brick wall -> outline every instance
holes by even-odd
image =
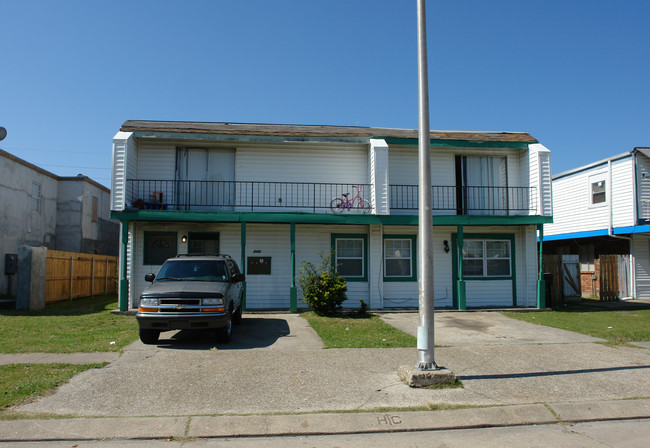
[[[600,264],[598,258],[594,262],[594,271],[581,271],[580,275],[581,279],[581,289],[583,297],[590,297],[599,296],[600,286],[600,280],[598,274],[600,270]]]

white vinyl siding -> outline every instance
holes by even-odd
[[[327,183],[353,183],[365,184],[369,183],[368,170],[368,145],[333,146],[325,145],[321,146],[299,145],[287,147],[270,145],[266,147],[252,147],[242,146],[238,147],[235,169],[237,181],[249,181]],[[365,194],[369,198],[370,192]]]
[[[390,214],[389,195],[388,164],[388,146],[384,140],[371,139],[370,143],[369,158],[369,173],[371,188],[371,202],[374,206],[375,214]]]
[[[636,298],[643,299],[650,299],[650,237],[646,234],[634,234],[632,238],[631,250],[634,255],[634,263],[636,290]]]
[[[639,219],[643,220],[647,223],[650,223],[650,159],[645,154],[637,153],[637,180],[638,202],[638,211]],[[649,177],[644,177],[645,174]]]
[[[635,225],[634,216],[635,218],[634,172],[633,157],[612,162],[612,174],[611,191],[613,227],[625,227]]]
[[[176,148],[172,146],[141,145],[138,152],[137,179],[144,180],[175,180],[176,158]]]
[[[290,287],[291,281],[290,226],[286,224],[246,224],[246,261],[244,266],[239,268],[246,274],[246,309],[288,309],[290,305]],[[271,275],[256,275],[246,272],[248,257],[271,257]]]
[[[512,281],[508,280],[492,280],[488,281],[472,280],[467,279],[466,282],[466,307],[473,307],[500,306],[512,306]]]
[[[389,150],[389,185],[418,186],[418,149],[414,146],[391,146]],[[455,194],[453,189],[455,185],[455,161],[453,152],[436,149],[431,151],[431,178],[432,186],[448,186],[453,188],[447,190],[437,190],[442,194],[452,195],[450,208],[454,210],[433,210],[434,215],[442,215],[455,214]],[[413,193],[407,198],[391,197],[391,204],[399,203],[403,207],[409,207],[409,210],[392,209],[390,214],[412,214],[418,209],[417,198],[417,189],[408,190]],[[393,193],[400,192],[404,195],[406,190],[400,189]],[[434,196],[433,203],[439,203]]]
[[[127,187],[126,180],[131,179],[136,177],[137,163],[136,147],[132,133],[118,132],[115,136],[113,142],[113,153],[111,183],[112,184],[111,193],[111,210],[124,210],[126,203],[126,198],[129,194]]]
[[[553,223],[544,226],[545,235],[551,235],[609,229],[611,217],[613,227],[625,227],[634,225],[635,207],[634,191],[633,158],[628,156],[611,162],[611,177],[607,161],[600,165],[558,178],[553,181]],[[599,180],[604,180],[608,197],[604,203],[592,204],[592,183]]]

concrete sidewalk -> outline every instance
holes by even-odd
[[[436,343],[445,345],[436,349],[436,362],[454,371],[465,387],[456,389],[411,389],[398,380],[397,368],[417,362],[416,348],[323,350],[320,340],[303,319],[292,314],[246,315],[243,324],[235,329],[232,344],[214,346],[182,333],[166,333],[158,346],[146,346],[137,341],[126,348],[123,355],[104,368],[85,371],[60,388],[57,393],[14,410],[20,412],[77,417],[72,419],[0,421],[0,440],[38,440],[46,435],[62,441],[89,438],[222,437],[240,435],[353,432],[496,426],[624,418],[650,418],[650,382],[646,381],[650,366],[650,349],[608,346],[593,343],[597,339],[513,320],[496,313],[446,313],[436,316]],[[412,333],[417,326],[417,313],[382,314],[383,319]],[[414,409],[460,406],[468,409],[408,412]],[[327,411],[365,411],[351,414],[321,414]],[[388,412],[375,412],[382,407],[396,410]]]

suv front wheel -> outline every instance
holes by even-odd
[[[227,313],[227,320],[226,324],[222,327],[216,330],[216,335],[219,342],[227,343],[231,341],[232,331],[233,317],[232,308],[230,307]]]

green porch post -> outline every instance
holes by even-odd
[[[543,224],[538,224],[539,236],[539,275],[537,285],[537,308],[542,309],[546,307],[545,300],[545,281],[543,275]]]
[[[241,263],[240,263],[242,272],[246,270],[246,263],[245,265],[246,257],[245,253],[246,247],[246,222],[241,222]],[[242,285],[242,311],[246,311],[246,281],[244,281]]]
[[[458,246],[458,276],[457,285],[458,307],[459,310],[466,310],[466,286],[465,282],[463,278],[463,251],[464,243],[463,226],[459,224],[458,229],[458,238],[457,242]]]
[[[128,220],[121,220],[121,253],[122,257],[121,264],[119,286],[119,294],[118,296],[119,310],[123,312],[128,311],[128,296],[129,286],[127,276],[127,259],[128,237]]]
[[[290,223],[290,239],[291,261],[291,275],[290,298],[290,312],[297,312],[297,289],[295,283],[296,268],[295,261],[295,251],[296,247],[295,242],[295,222]]]

